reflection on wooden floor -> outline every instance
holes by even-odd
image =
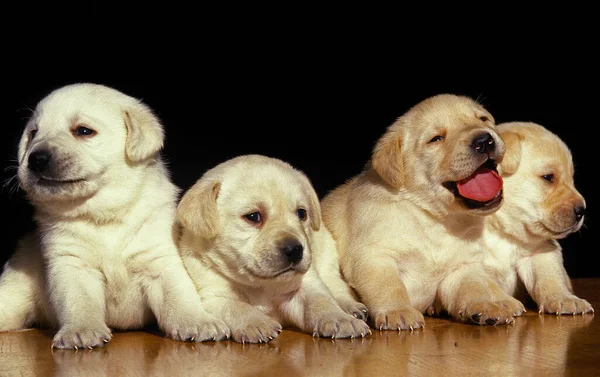
[[[50,351],[52,331],[36,330],[0,334],[0,376],[24,375],[47,376],[199,376],[203,375],[220,376],[335,376],[438,375],[451,376],[461,374],[495,375],[506,376],[573,374],[583,376],[600,375],[600,324],[592,315],[566,316],[539,315],[531,311],[510,326],[484,327],[456,323],[448,319],[426,318],[426,330],[412,332],[374,331],[372,336],[363,339],[343,340],[316,339],[287,329],[272,343],[261,345],[241,345],[227,341],[212,343],[184,343],[168,340],[152,332],[118,332],[107,347],[90,351]],[[591,302],[596,309],[600,308],[600,279],[575,280],[576,293]]]

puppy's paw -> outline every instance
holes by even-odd
[[[63,326],[54,337],[51,348],[68,349],[72,349],[76,350],[81,349],[90,349],[98,347],[102,347],[109,342],[112,337],[110,329],[104,324],[100,324],[95,326],[78,327],[78,326]]]
[[[371,333],[369,326],[362,320],[343,312],[335,312],[331,313],[325,313],[316,318],[316,323],[313,330],[313,337],[340,338],[353,338],[364,337]]]
[[[224,322],[217,318],[206,313],[201,315],[197,315],[192,318],[173,320],[169,321],[168,325],[161,326],[166,335],[171,338],[178,341],[191,341],[195,342],[212,341],[216,341],[228,339],[230,335],[229,329]]]
[[[339,305],[343,311],[361,320],[366,321],[368,317],[368,311],[367,307],[363,304],[359,302],[352,300],[347,300],[343,301],[338,301]]]
[[[422,313],[412,308],[406,308],[406,309],[381,312],[375,315],[374,320],[374,325],[377,330],[411,330],[422,328],[424,327],[424,318]]]
[[[479,325],[501,325],[513,323],[517,305],[513,301],[507,300],[500,301],[476,302],[465,305],[462,310],[459,311],[458,318],[464,321],[469,321]],[[522,304],[519,303],[521,308],[522,308]],[[523,309],[520,309],[522,314]]]
[[[496,303],[503,306],[511,312],[512,312],[514,317],[522,316],[525,311],[526,313],[526,310],[523,304],[518,300],[510,296],[508,296],[504,299],[495,301],[495,303]]]
[[[540,313],[546,313],[558,315],[565,314],[582,314],[594,312],[594,309],[588,301],[581,299],[573,295],[571,296],[562,296],[564,297],[557,296],[545,298],[538,303],[538,308]]]
[[[425,314],[430,317],[440,317],[444,311],[440,303],[433,303],[425,310]]]
[[[266,343],[272,340],[280,334],[282,330],[282,326],[276,321],[265,315],[264,316],[256,317],[249,319],[243,319],[237,328],[232,328],[232,340],[239,343]]]

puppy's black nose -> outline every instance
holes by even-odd
[[[575,217],[577,222],[581,220],[584,217],[585,213],[585,207],[583,206],[579,206],[574,208]]]
[[[303,256],[303,246],[298,240],[294,239],[285,239],[282,244],[281,249],[282,252],[288,261],[293,264],[297,263],[301,261]]]
[[[29,156],[28,161],[28,165],[29,169],[37,173],[44,171],[48,166],[50,162],[51,156],[50,152],[43,150],[32,152]]]
[[[493,138],[490,134],[486,132],[475,137],[472,141],[471,147],[477,152],[481,154],[488,153],[492,152],[495,148],[495,143]]]

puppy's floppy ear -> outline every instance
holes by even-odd
[[[388,130],[378,141],[375,147],[372,155],[371,164],[383,180],[393,187],[398,188],[402,187],[404,183],[404,169],[401,148],[401,139],[395,130]]]
[[[511,174],[515,173],[520,163],[521,155],[521,135],[515,132],[511,131],[501,132],[501,136],[506,146],[506,150],[500,166],[503,174]]]
[[[307,211],[310,217],[310,223],[312,231],[317,231],[320,229],[322,220],[321,209],[319,200],[315,190],[310,180],[302,171],[296,170],[302,177],[304,183],[305,189],[309,196],[308,208]]]
[[[126,151],[127,156],[131,161],[136,162],[144,160],[154,155],[163,147],[164,137],[164,132],[163,127],[159,120],[147,106],[140,102],[138,102],[122,111],[127,130]]]
[[[189,189],[183,196],[177,208],[177,217],[181,224],[196,235],[207,238],[213,238],[219,233],[219,217],[216,204],[216,201],[221,187],[220,182],[204,182],[200,180]]]

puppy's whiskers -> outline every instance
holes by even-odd
[[[20,188],[20,185],[17,174],[13,174],[4,181],[2,186],[2,190],[6,190],[10,199]],[[4,168],[4,172],[13,171],[17,171],[19,165],[10,165]],[[16,162],[16,160],[10,160]]]

